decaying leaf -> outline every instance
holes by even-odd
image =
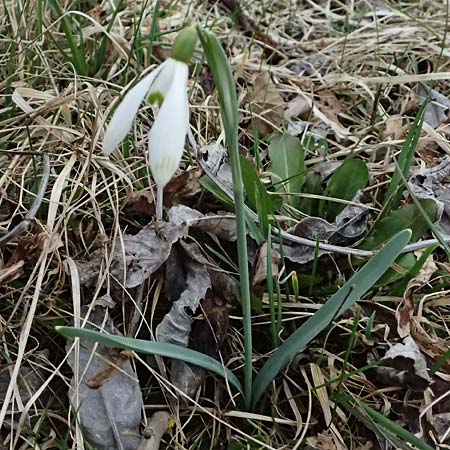
[[[263,71],[257,75],[254,81],[253,88],[250,92],[250,96],[249,100],[252,106],[252,112],[259,116],[255,118],[254,122],[261,135],[266,135],[273,131],[282,124],[283,119],[284,101],[272,80],[269,72]]]
[[[222,299],[211,291],[208,291],[205,298],[200,304],[201,315],[193,322],[188,347],[217,359],[221,348],[226,338],[228,327],[229,313],[226,301]],[[171,368],[177,370],[176,377],[178,381],[176,385],[182,389],[185,394],[192,398],[203,381],[207,373],[205,370],[199,367],[186,364],[179,364]],[[174,373],[171,378],[174,380]]]
[[[402,338],[410,334],[411,326],[414,310],[414,303],[412,295],[414,288],[419,287],[428,282],[432,275],[438,269],[433,259],[433,255],[431,253],[417,275],[409,281],[407,286],[403,295],[403,300],[399,305],[396,311],[397,327],[398,334]],[[421,252],[416,252],[418,256]]]
[[[220,168],[224,163],[227,158],[227,150],[223,146],[218,143],[213,143],[202,147],[197,151],[207,169],[215,175],[217,174]]]
[[[397,140],[402,137],[404,131],[402,126],[403,120],[403,116],[399,114],[400,115],[393,115],[388,118],[384,124],[384,128],[381,133],[381,139],[383,140],[392,139]]]
[[[309,113],[312,109],[310,103],[302,96],[297,96],[286,105],[286,109],[283,114],[284,120],[288,122],[292,120],[292,118],[299,118]]]
[[[15,390],[8,409],[8,414],[13,412],[15,413],[23,411],[24,406],[42,385],[47,380],[47,374],[44,368],[48,363],[48,358],[50,353],[47,349],[39,352],[34,352],[33,357],[26,363],[21,366],[19,373]],[[10,376],[13,369],[11,364],[0,365],[0,407],[2,407],[4,400],[10,381]],[[40,406],[45,407],[48,399],[48,390],[44,392],[37,401]]]
[[[127,288],[132,288],[140,285],[165,262],[169,255],[173,244],[186,233],[185,224],[169,222],[161,225],[159,230],[156,230],[153,224],[147,226],[135,235],[125,235],[121,238],[116,239],[112,248],[109,271],[113,280],[117,280]],[[78,263],[81,284],[86,287],[91,287],[95,285],[102,264],[103,254],[102,250],[96,250],[90,261]]]
[[[201,300],[205,298],[207,292],[211,287],[211,282],[208,271],[204,266],[193,261],[189,261],[185,263],[186,278],[186,288],[181,294],[179,299],[173,303],[170,311],[165,316],[156,329],[157,341],[174,344],[184,347],[188,346],[189,338],[191,331],[193,317],[197,310]],[[172,368],[171,379],[174,385],[188,395],[192,395],[192,386],[197,386],[203,375],[201,370],[188,366],[185,362],[174,360],[172,363]]]
[[[386,353],[383,359],[383,366],[377,367],[377,374],[391,384],[410,388],[414,391],[423,392],[429,386],[430,378],[427,367],[426,361],[415,341],[411,336],[406,336],[402,341],[392,346]]]
[[[72,378],[69,395],[83,429],[84,435],[89,442],[98,450],[136,450],[140,441],[139,429],[143,401],[139,383],[135,373],[128,358],[122,356],[118,350],[98,345],[94,353],[95,344],[82,341],[80,347],[79,360],[75,362],[75,352],[71,352],[68,361],[73,371],[78,370],[79,384],[75,386],[76,376]],[[99,326],[105,322],[105,328],[109,333],[113,333],[114,329],[112,321],[108,316],[107,309],[97,306],[92,311],[89,317],[90,322]]]
[[[268,252],[267,242],[264,242],[258,249],[254,259],[254,262],[252,270],[252,286],[254,287],[262,283],[266,280],[267,276],[267,250]],[[278,277],[279,263],[281,258],[278,252],[272,248],[271,251],[271,265],[272,277]]]
[[[425,83],[418,83],[418,96],[422,99],[429,98],[429,102],[426,107],[424,117],[424,121],[434,128],[438,127],[442,123],[448,121],[449,117],[450,107],[450,100],[446,97],[435,90],[429,88]]]
[[[430,198],[436,203],[437,209],[436,221],[435,225],[440,232],[445,236],[450,236],[450,157],[446,156],[440,160],[439,164],[434,167],[421,169],[413,172],[408,181],[408,184],[411,191],[418,199],[425,199]]]
[[[192,227],[215,235],[223,239],[230,241],[234,241],[237,239],[236,230],[236,224],[234,215],[226,214],[210,214],[204,215],[197,211],[182,205],[172,208],[169,212],[169,221],[175,224],[180,225],[184,224],[188,227]]]
[[[188,202],[191,199],[199,194],[201,187],[199,182],[200,172],[191,170],[183,172],[172,179],[167,185],[164,190],[164,205],[168,207]],[[133,192],[129,195],[124,208],[124,212],[127,217],[132,216],[142,217],[143,216],[147,219],[152,218],[155,214],[156,210],[155,203],[155,199],[151,192],[146,189],[141,191]]]
[[[332,433],[324,432],[322,433],[318,433],[317,435],[308,437],[306,440],[307,445],[312,449],[319,450],[343,450],[347,448],[335,438],[330,434]]]
[[[330,223],[324,219],[317,217],[309,217],[300,221],[293,229],[289,230],[291,234],[313,240],[319,239],[321,242],[325,242],[333,244],[346,245],[361,237],[367,230],[367,228],[370,210],[362,206],[350,204],[345,207],[342,212],[338,215],[333,223]],[[316,251],[314,247],[309,247],[301,245],[283,245],[284,256],[293,262],[304,264],[313,260]],[[352,201],[359,204],[362,196],[362,191],[358,191]],[[319,256],[326,252],[318,251]]]

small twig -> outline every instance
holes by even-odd
[[[170,414],[164,411],[161,411],[154,413],[150,420],[147,427],[143,430],[143,437],[137,450],[159,450],[161,438],[165,434],[169,427]]]
[[[32,152],[26,152],[4,151],[0,151],[6,153],[32,155],[41,156],[43,163],[43,172],[38,191],[31,207],[23,219],[10,231],[0,237],[0,246],[3,246],[16,237],[28,231],[31,227],[36,214],[40,207],[43,200],[48,183],[50,174],[50,163],[48,155],[44,153]]]

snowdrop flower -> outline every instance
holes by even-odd
[[[197,38],[195,27],[187,27],[180,32],[176,38],[172,47],[171,55],[166,61],[153,71],[148,74],[127,93],[115,111],[106,131],[103,142],[103,152],[108,156],[130,131],[133,121],[143,100],[147,99],[150,104],[158,103],[160,107],[149,134],[148,149],[149,164],[153,178],[157,186],[157,218],[162,219],[162,211],[163,189],[170,180],[179,166],[189,125],[189,108],[187,94],[188,64],[193,54]]]

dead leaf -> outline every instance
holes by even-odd
[[[78,370],[80,383],[75,387],[75,375],[72,379],[69,394],[72,403],[78,408],[76,414],[82,425],[85,437],[97,450],[134,450],[138,447],[140,440],[139,429],[143,404],[140,386],[135,373],[128,358],[119,357],[119,351],[100,345],[94,350],[95,344],[82,341],[79,354],[79,360],[76,364],[74,351],[69,355],[68,361],[73,371]],[[92,311],[89,317],[90,322],[99,325],[105,322],[105,330],[112,334],[114,329],[112,320],[108,316],[107,309],[97,306]],[[71,342],[68,347],[72,346]]]
[[[200,171],[189,170],[181,173],[173,178],[164,189],[164,206],[169,207],[181,204],[185,204],[200,193],[201,189],[199,180],[201,173]],[[124,208],[124,211],[127,216],[132,215],[140,216],[144,215],[147,219],[155,216],[155,206],[154,197],[150,191],[143,190],[141,191],[133,192],[129,195]]]
[[[183,205],[171,208],[169,212],[169,221],[175,224],[180,225],[184,224],[188,227],[193,227],[198,229],[215,235],[223,239],[230,241],[235,241],[237,238],[235,217],[231,214],[210,214],[204,215],[197,211]]]
[[[330,223],[324,219],[317,217],[308,217],[302,220],[292,229],[288,230],[291,234],[312,240],[318,239],[322,242],[339,245],[344,245],[352,243],[366,233],[370,213],[370,209],[357,205],[349,204],[344,209],[336,218],[334,222]],[[300,245],[283,245],[284,256],[293,262],[300,264],[304,264],[313,260],[316,253],[316,248]],[[362,195],[362,191],[358,191],[353,199],[354,203],[359,203]],[[326,252],[319,250],[318,257]]]
[[[406,336],[403,341],[393,345],[386,353],[382,360],[383,366],[377,367],[377,374],[382,375],[388,378],[392,384],[411,388],[413,391],[422,392],[429,386],[430,378],[427,367],[426,361],[415,341],[411,336]]]
[[[435,202],[437,207],[437,215],[435,225],[440,232],[445,236],[450,237],[450,156],[446,156],[440,160],[439,164],[434,167],[428,168],[423,168],[419,170],[413,171],[408,181],[409,187],[413,195],[420,199],[432,198]]]
[[[194,320],[189,340],[189,348],[200,352],[217,359],[227,335],[229,316],[228,308],[226,302],[212,292],[208,291],[205,298],[200,304],[201,313],[200,317]],[[192,398],[204,380],[207,372],[202,368],[185,364],[176,365],[177,374],[175,379],[179,380],[177,386],[182,388],[183,392]],[[172,371],[172,379],[174,379],[174,375]]]
[[[267,253],[268,249],[267,246],[267,242],[264,242],[258,249],[254,259],[252,270],[252,287],[259,285],[265,281],[267,277]],[[281,260],[280,254],[276,250],[272,249],[271,252],[271,269],[273,278],[278,276],[280,258]]]
[[[7,266],[0,269],[0,286],[5,285],[13,281],[21,276],[23,272],[24,263],[23,259],[13,264]]]
[[[34,352],[33,356],[25,363],[21,365],[15,390],[8,409],[8,414],[15,413],[23,411],[23,407],[38,390],[47,379],[48,358],[50,353],[47,349],[39,352]],[[10,364],[0,365],[0,407],[2,407],[7,390],[10,382],[10,377],[13,366]],[[37,405],[45,407],[49,396],[49,391],[45,390],[37,401]]]
[[[169,255],[173,244],[186,233],[186,226],[182,223],[168,223],[160,224],[160,230],[156,230],[153,224],[147,226],[135,235],[125,235],[115,241],[110,259],[109,272],[112,278],[127,288],[133,288],[139,286],[146,280],[165,262]],[[78,262],[78,267],[81,285],[85,287],[91,287],[95,285],[102,265],[103,251],[99,249],[93,253],[90,262]]]
[[[403,338],[409,335],[411,327],[411,322],[413,317],[414,309],[414,303],[412,295],[412,291],[413,287],[407,287],[404,293],[402,302],[399,305],[396,311],[395,315],[397,322],[397,331],[400,337]]]
[[[185,264],[186,276],[186,288],[181,294],[179,299],[174,302],[169,312],[165,315],[163,319],[156,329],[156,337],[159,342],[175,344],[184,347],[188,346],[192,325],[193,317],[197,310],[201,300],[205,298],[207,292],[211,287],[211,281],[207,270],[204,266],[193,261],[187,261]],[[173,384],[188,396],[192,396],[196,388],[202,380],[203,374],[202,370],[192,367],[181,361],[173,360],[171,366],[171,379]]]
[[[396,311],[397,327],[398,334],[402,338],[410,334],[411,326],[411,322],[413,318],[414,309],[413,292],[414,289],[422,286],[428,282],[433,274],[438,269],[433,259],[433,255],[431,254],[426,261],[417,275],[409,281],[403,296],[403,300],[399,305]],[[416,252],[416,256],[420,256],[421,252]]]
[[[257,115],[254,121],[256,127],[263,137],[278,128],[282,124],[283,120],[284,101],[272,80],[269,72],[265,71],[258,74],[253,83],[253,87],[250,91],[249,100],[251,103],[252,112]]]
[[[396,140],[400,139],[403,135],[404,130],[402,125],[403,121],[403,115],[393,115],[388,118],[384,124],[384,128],[381,133],[381,139],[383,140],[392,139]]]
[[[447,97],[430,88],[424,83],[419,82],[417,96],[423,100],[429,97],[429,101],[425,109],[424,121],[434,128],[437,128],[441,123],[449,121],[450,101]]]
[[[48,238],[48,234],[46,232],[38,233],[20,237],[18,244],[13,254],[9,260],[7,266],[13,265],[20,261],[24,261],[26,267],[31,268],[36,264],[43,250],[45,242]],[[55,251],[63,245],[61,238],[57,233],[54,233],[50,242],[50,246],[46,249],[49,253]]]
[[[328,432],[321,433],[316,434],[318,435],[308,437],[306,440],[307,445],[314,449],[319,450],[346,450],[346,447],[335,438]]]
[[[336,96],[331,90],[322,90],[318,94],[315,103],[326,117],[332,122],[336,124],[340,124],[339,116],[344,114],[345,110]]]
[[[308,114],[312,110],[310,103],[302,96],[297,96],[286,105],[287,107],[283,114],[284,120],[286,121],[290,121],[294,118],[299,118]]]

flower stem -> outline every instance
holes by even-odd
[[[156,216],[158,221],[160,221],[162,220],[163,210],[163,192],[164,188],[159,186],[157,186],[157,190],[156,209]]]

